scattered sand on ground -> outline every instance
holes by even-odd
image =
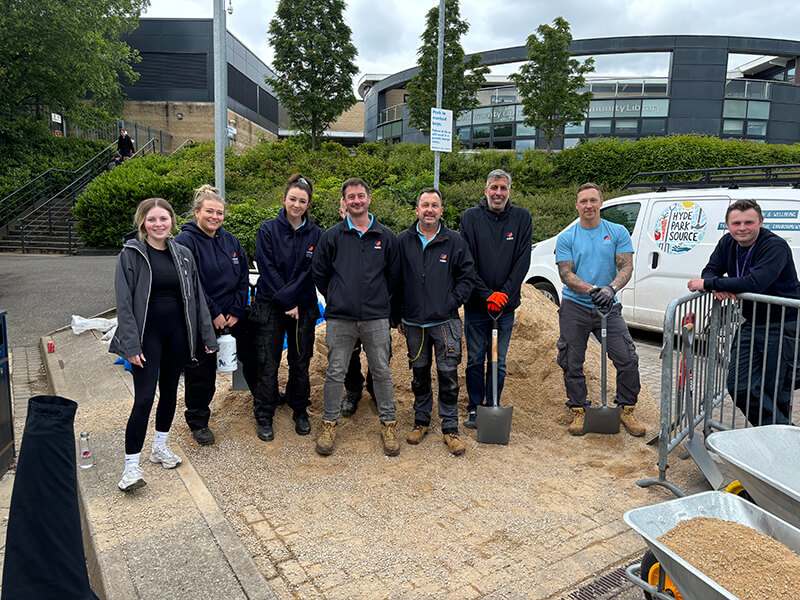
[[[404,337],[393,331],[392,373],[401,446],[399,457],[386,458],[381,451],[377,411],[366,393],[355,417],[340,419],[334,455],[320,458],[313,449],[320,430],[326,357],[323,324],[319,325],[311,368],[311,436],[296,436],[288,407],[280,407],[274,421],[276,440],[265,444],[256,438],[250,393],[230,391],[230,379],[221,376],[210,425],[219,440],[211,447],[197,447],[182,422],[175,427],[191,460],[280,598],[473,598],[488,595],[499,598],[547,598],[607,566],[631,557],[643,547],[642,540],[621,523],[623,511],[672,497],[660,488],[638,489],[634,480],[657,475],[657,447],[644,444],[657,430],[658,409],[648,390],[643,387],[636,415],[649,427],[646,438],[632,438],[623,429],[619,435],[568,436],[565,429],[569,421],[561,369],[556,364],[558,327],[557,308],[532,288],[525,286],[507,358],[507,375],[501,405],[515,407],[509,446],[477,444],[474,431],[460,430],[468,449],[462,457],[451,457],[442,441],[435,407],[430,433],[418,447],[404,443],[413,423],[413,397]],[[598,405],[600,390],[600,345],[590,342],[585,366],[590,397]],[[467,413],[464,374],[465,348],[460,373],[460,419]],[[614,397],[614,370],[609,361],[609,403]],[[680,463],[669,475],[677,481],[686,470]]]

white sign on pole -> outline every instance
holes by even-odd
[[[430,147],[431,151],[448,152],[452,152],[452,147],[453,114],[451,110],[436,108],[431,108]]]
[[[60,114],[56,113],[51,113],[51,118],[52,122],[58,123],[62,123],[62,118]]]

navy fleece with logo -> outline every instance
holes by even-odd
[[[194,221],[183,224],[181,233],[175,237],[175,241],[188,248],[193,254],[205,294],[206,300],[212,319],[220,315],[233,315],[239,319],[243,318],[247,304],[249,270],[246,255],[239,241],[234,235],[220,227],[212,238],[206,234]]]
[[[278,304],[286,312],[296,307],[317,306],[317,298],[311,276],[311,266],[322,231],[307,214],[305,224],[296,230],[286,218],[285,208],[282,208],[276,218],[263,222],[257,234],[256,259],[259,271],[259,279],[257,287],[257,296],[259,300]]]
[[[469,209],[463,213],[461,220],[461,234],[465,239],[475,262],[477,275],[473,291],[465,306],[467,311],[485,313],[487,298],[496,290],[508,295],[507,309],[512,310],[520,305],[520,290],[530,263],[532,232],[531,214],[525,209],[514,205],[508,200],[503,211],[499,213],[490,210],[485,196],[478,206]]]
[[[400,269],[400,255],[395,236],[392,231],[374,219],[368,230],[361,235],[356,229],[350,229],[347,218],[324,232],[314,255],[312,271],[314,284],[327,301],[325,317],[361,321],[390,318],[390,298],[398,282]]]

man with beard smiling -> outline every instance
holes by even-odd
[[[466,384],[468,396],[468,417],[464,424],[467,428],[476,429],[477,406],[492,403],[490,396],[491,384],[490,340],[492,324],[488,311],[498,316],[497,393],[499,402],[506,374],[506,357],[514,322],[515,310],[520,304],[520,291],[529,267],[531,252],[532,226],[530,213],[526,209],[512,205],[510,199],[511,175],[501,169],[494,169],[487,177],[485,196],[478,205],[464,212],[461,219],[461,232],[475,261],[476,271],[475,287],[465,306],[465,323],[467,350]]]
[[[458,435],[458,379],[457,368],[461,361],[461,347],[462,327],[458,312],[459,307],[468,299],[474,284],[474,267],[472,257],[464,239],[454,231],[441,224],[443,205],[441,194],[437,188],[426,188],[419,193],[415,209],[419,220],[398,236],[401,261],[401,292],[396,295],[396,311],[400,316],[398,330],[406,337],[409,362],[413,377],[415,423],[407,438],[409,444],[420,444],[430,426],[433,397],[431,382],[431,366],[435,354],[438,382],[438,408],[444,442],[453,455],[462,455],[466,446]]]

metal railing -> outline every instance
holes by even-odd
[[[673,300],[666,310],[663,333],[659,436],[651,441],[659,445],[658,478],[640,480],[636,483],[644,488],[653,485],[665,486],[678,496],[685,496],[684,491],[667,479],[668,456],[682,443],[715,490],[722,485],[722,476],[706,451],[703,439],[695,432],[699,428],[704,438],[713,431],[779,423],[790,423],[794,389],[798,387],[800,348],[800,322],[797,317],[800,300],[746,293],[739,294],[736,300],[717,301],[710,293],[695,293]]]

